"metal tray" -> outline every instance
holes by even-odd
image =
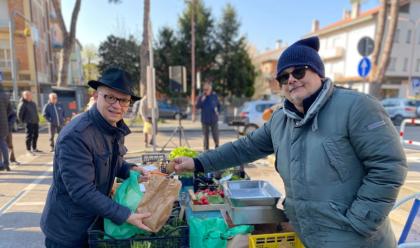
[[[281,198],[281,193],[274,188],[269,182],[261,180],[250,181],[248,180],[244,180],[240,181],[229,181],[224,184],[224,189],[225,197],[229,198],[230,201],[234,207],[255,206],[276,206],[277,202]]]
[[[225,203],[225,208],[230,217],[234,225],[252,224],[250,225],[257,224],[279,223],[286,220],[285,214],[282,210],[278,209],[274,206],[255,206],[235,207],[230,204],[232,204],[228,199]]]

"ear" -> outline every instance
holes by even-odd
[[[98,97],[98,91],[95,91],[93,95],[94,100],[97,101]]]

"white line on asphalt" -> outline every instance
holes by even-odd
[[[53,168],[52,167],[47,170],[41,175],[36,178],[32,183],[27,186],[16,195],[10,200],[0,208],[0,217],[6,213],[13,205],[28,193],[43,180],[45,179],[50,172],[52,172]]]
[[[17,202],[13,205],[18,206],[36,206],[45,205],[45,202]]]

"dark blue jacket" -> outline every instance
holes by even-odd
[[[48,238],[58,243],[72,247],[78,247],[87,244],[87,230],[97,216],[108,218],[118,225],[125,222],[131,213],[129,208],[120,205],[113,201],[109,196],[115,177],[126,179],[132,165],[124,161],[123,157],[127,150],[124,144],[124,137],[131,132],[122,120],[116,125],[119,127],[113,127],[103,118],[94,105],[89,111],[79,115],[63,128],[57,141],[53,164],[53,181],[49,191],[44,210],[41,219],[41,229]]]
[[[19,102],[17,110],[17,114],[19,121],[24,122],[22,123],[38,124],[39,122],[38,112],[36,104],[32,101],[28,101],[22,98],[21,98],[20,102]]]
[[[57,103],[58,104],[53,104],[50,102],[49,102],[44,106],[43,111],[43,115],[48,122],[49,123],[52,125],[59,126],[64,126],[64,124],[65,114],[64,109],[61,104]]]
[[[217,94],[213,91],[208,97],[207,95],[204,101],[201,100],[203,96],[200,96],[197,101],[196,105],[197,109],[201,109],[201,123],[209,125],[214,124],[218,122],[218,113],[220,113],[220,104],[218,100]]]
[[[8,116],[8,120],[9,132],[10,134],[13,130],[13,127],[17,119],[17,115],[15,111],[11,111]]]

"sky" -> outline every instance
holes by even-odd
[[[235,8],[240,24],[240,34],[246,37],[249,43],[254,44],[259,52],[269,49],[274,49],[276,40],[280,40],[287,44],[291,44],[306,34],[310,32],[313,19],[319,19],[321,28],[342,19],[344,9],[351,9],[350,0],[325,0],[321,1],[309,0],[203,0],[206,7],[210,8],[215,22],[219,21],[224,7],[229,3]],[[110,3],[106,0],[83,0],[79,15],[76,36],[83,46],[92,44],[98,47],[100,43],[110,34],[127,38],[130,34],[140,40],[142,36],[143,0],[123,0],[118,4]],[[157,39],[158,30],[166,25],[178,31],[178,19],[186,7],[187,0],[151,0],[151,17],[154,39]],[[66,23],[69,23],[75,0],[62,0],[63,13]],[[365,0],[361,7],[363,11],[379,6],[379,0]]]

